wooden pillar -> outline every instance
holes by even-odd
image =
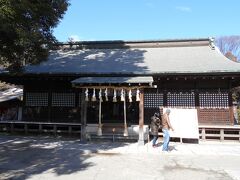
[[[139,108],[139,134],[138,145],[144,145],[144,132],[143,128],[144,124],[144,104],[143,100],[144,102],[144,98],[143,89],[140,93],[140,97]]]
[[[126,136],[128,136],[127,121],[126,108],[126,92],[124,95],[124,131],[123,135]]]
[[[102,112],[101,114],[101,109],[102,103],[100,99],[99,101],[99,122],[97,134],[98,136],[102,136],[102,127],[101,116]]]
[[[87,131],[86,133],[86,128],[87,124],[86,123],[87,107],[87,102],[85,100],[84,92],[82,89],[81,96],[81,118],[80,116],[81,122],[81,141],[86,141],[86,137],[87,139],[86,135]],[[71,131],[72,133],[72,128],[68,131]]]
[[[234,118],[233,103],[232,98],[232,94],[229,90],[228,96],[229,100],[229,109],[230,113],[229,111],[230,115],[230,125],[234,125]]]
[[[195,85],[195,92],[194,90],[195,98],[195,107],[197,110],[198,125],[199,125],[201,117],[200,116],[200,103],[199,92],[197,88],[196,87]]]
[[[18,115],[17,120],[20,121],[22,120],[22,107],[18,107]]]

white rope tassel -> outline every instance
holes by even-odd
[[[99,101],[103,102],[101,101],[103,101],[102,96],[102,89],[100,89],[99,92]]]
[[[140,93],[139,89],[137,89],[136,94],[136,101],[140,101]]]
[[[85,93],[85,101],[89,101],[88,92],[88,88],[86,88]]]
[[[106,87],[105,94],[105,100],[108,101],[108,91]]]
[[[129,92],[128,97],[129,95],[129,102],[132,102],[132,92],[130,88]]]
[[[121,93],[121,101],[124,101],[125,99],[125,92],[122,88]]]
[[[116,91],[116,89],[114,89],[113,102],[117,102]]]
[[[96,96],[95,89],[94,87],[93,92],[92,101],[96,101]]]

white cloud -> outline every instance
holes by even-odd
[[[176,9],[183,12],[191,12],[193,10],[189,7],[183,6],[177,6]]]
[[[73,41],[80,41],[80,37],[77,35],[70,35],[68,39],[70,40],[71,39]]]

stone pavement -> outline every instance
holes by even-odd
[[[85,180],[92,179],[106,180],[139,179],[186,179],[225,179],[229,180],[236,179],[240,179],[240,142],[226,142],[208,141],[197,144],[190,144],[170,142],[170,147],[171,151],[168,153],[162,153],[160,143],[158,148],[152,148],[151,144],[145,144],[145,146],[140,146],[136,143],[110,142],[93,142],[83,143],[75,139],[71,139],[44,137],[34,137],[12,136],[0,135],[0,179],[30,179],[34,180],[47,179],[81,179]]]

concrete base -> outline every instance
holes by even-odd
[[[128,130],[126,126],[124,129],[123,137],[124,136],[128,136]]]
[[[97,133],[98,136],[102,136],[102,129],[103,128],[99,127]]]

